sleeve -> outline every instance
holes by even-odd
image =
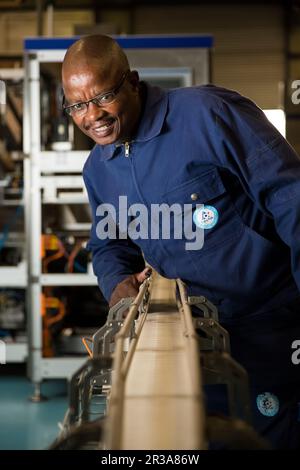
[[[229,104],[223,101],[219,108],[216,119],[219,136],[217,142],[216,156],[219,160],[218,164],[228,169],[237,175],[247,193],[266,215],[274,219],[277,232],[284,243],[290,247],[291,253],[291,267],[296,282],[300,291],[300,158],[294,150],[285,139],[267,119],[261,109],[248,99],[240,97],[240,102]]]
[[[116,229],[117,238],[113,239],[107,238],[103,240],[97,236],[97,225],[100,221],[101,217],[96,216],[97,208],[101,202],[95,197],[95,193],[91,184],[86,174],[83,174],[83,177],[87,191],[92,214],[92,224],[89,243],[88,241],[87,249],[92,252],[93,268],[95,275],[97,276],[99,287],[108,302],[114,289],[119,283],[129,275],[142,271],[145,267],[145,263],[140,248],[132,242],[131,238],[121,239],[118,238],[118,232]]]

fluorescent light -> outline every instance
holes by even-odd
[[[280,109],[270,109],[266,110],[263,110],[265,114],[268,119],[277,129],[285,138],[286,136],[286,120],[284,111]]]

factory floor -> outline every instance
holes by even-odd
[[[38,403],[31,403],[28,398],[33,394],[33,386],[26,377],[26,371],[19,368],[15,370],[0,371],[0,450],[39,450],[46,449],[55,439],[59,433],[58,423],[62,421],[68,405],[67,398],[67,382],[64,380],[52,380],[44,381],[42,387],[42,394],[46,396],[49,400]]]

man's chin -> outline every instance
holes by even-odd
[[[113,133],[113,134],[110,135],[105,137],[101,137],[89,136],[95,143],[102,146],[109,145],[114,143],[118,140],[118,136]]]
[[[109,145],[115,143],[115,139],[99,139],[95,140],[94,138],[95,143],[102,146]]]

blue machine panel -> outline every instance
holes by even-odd
[[[169,36],[126,36],[122,37],[118,36],[114,37],[122,48],[126,49],[165,48],[211,48],[213,45],[213,36],[204,35]],[[24,48],[26,51],[33,50],[65,50],[81,37],[79,36],[68,38],[28,38],[24,40]]]

